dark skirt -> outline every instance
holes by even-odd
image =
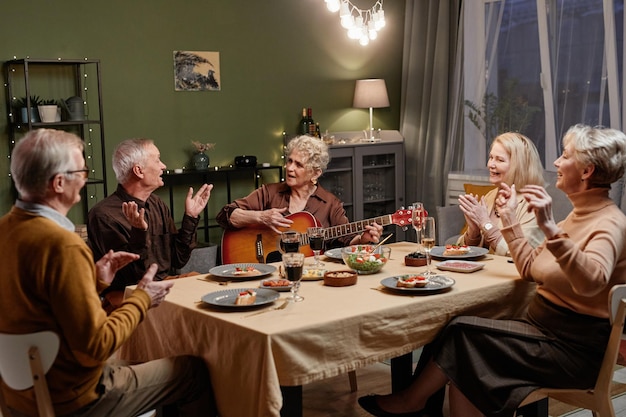
[[[449,323],[435,342],[434,359],[448,377],[473,404],[486,416],[513,416],[520,403],[533,391],[541,387],[584,389],[593,387],[597,378],[610,332],[609,320],[576,313],[554,304],[537,294],[530,303],[525,319],[519,320],[497,320],[466,316],[457,317]]]

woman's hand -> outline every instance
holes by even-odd
[[[489,214],[485,200],[481,196],[480,201],[475,194],[462,194],[458,199],[460,208],[463,213],[467,223],[469,231],[481,230],[482,225],[490,221]]]
[[[279,234],[281,233],[281,229],[289,228],[292,225],[293,221],[285,217],[284,214],[288,208],[287,207],[279,209],[274,208],[262,211],[260,213],[259,219],[261,224],[267,226],[275,232]]]
[[[109,285],[113,280],[117,271],[130,263],[139,259],[140,255],[122,251],[115,252],[110,250],[101,258],[95,263],[97,279]]]
[[[514,183],[510,188],[506,183],[501,183],[496,197],[495,204],[497,208],[498,212],[501,216],[506,215],[510,213],[514,213],[518,205],[517,200],[517,194]]]
[[[547,238],[549,238],[560,232],[552,213],[552,199],[545,189],[546,188],[536,185],[528,185],[519,191],[528,203],[528,210],[534,212],[537,224]]]
[[[376,243],[379,241],[383,231],[383,227],[375,222],[370,225],[366,225],[364,231],[361,235],[356,237],[352,239],[351,244],[355,244]]]
[[[190,187],[187,194],[185,202],[185,212],[189,217],[197,218],[206,206],[210,198],[211,191],[213,188],[213,184],[204,184],[198,191],[194,197],[193,194],[193,189],[194,188]]]
[[[136,202],[132,201],[128,202],[122,202],[122,211],[124,215],[129,222],[132,227],[138,229],[142,230],[147,231],[148,227],[148,224],[145,219],[145,208],[138,210],[138,206]]]

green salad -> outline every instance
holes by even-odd
[[[382,253],[371,253],[365,248],[355,247],[353,253],[347,254],[344,257],[344,261],[348,267],[355,270],[365,272],[375,272],[382,268],[383,265],[387,262],[388,258]]]

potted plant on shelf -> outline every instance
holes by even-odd
[[[39,113],[41,121],[45,123],[49,123],[53,122],[60,121],[60,115],[59,108],[57,105],[56,100],[52,99],[44,100],[38,106]]]
[[[198,141],[193,141],[191,142],[194,147],[196,151],[193,155],[192,158],[193,165],[196,170],[207,170],[209,166],[210,160],[208,156],[205,152],[214,149],[216,143],[202,143]]]
[[[38,111],[38,107],[41,103],[41,99],[37,96],[30,96],[30,110],[28,107],[28,101],[27,97],[23,97],[15,101],[15,106],[16,110],[19,110],[20,118],[20,123],[28,123],[30,114],[30,123],[36,123],[40,122],[40,119]]]

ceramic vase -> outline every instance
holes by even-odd
[[[192,157],[194,168],[197,170],[207,170],[209,166],[209,162],[210,162],[209,158],[205,153],[201,152],[197,152],[193,155],[193,159]]]

